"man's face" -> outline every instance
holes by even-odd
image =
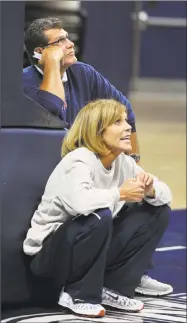
[[[44,31],[44,33],[48,40],[48,45],[51,46],[60,46],[62,49],[64,53],[64,58],[63,67],[67,68],[73,64],[76,63],[77,59],[75,55],[74,47],[74,43],[70,40],[68,38],[68,34],[65,30],[61,29],[50,29],[46,31]]]

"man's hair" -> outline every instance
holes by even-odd
[[[44,31],[51,29],[62,29],[62,22],[60,19],[51,17],[47,17],[45,18],[40,18],[35,20],[30,24],[25,33],[24,42],[25,40],[25,46],[28,54],[31,61],[33,61],[32,56],[33,56],[33,52],[36,47],[42,47],[47,45],[48,44],[48,40],[46,36],[44,35]]]
[[[80,147],[86,147],[91,151],[101,156],[107,155],[110,152],[103,140],[103,133],[106,128],[116,122],[126,110],[125,106],[119,102],[112,99],[101,99],[88,103],[85,107],[81,109],[69,131],[67,133],[63,141],[61,153],[63,157],[70,152]]]

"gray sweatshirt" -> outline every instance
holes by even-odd
[[[82,214],[86,216],[97,209],[102,208],[110,208],[114,218],[123,206],[126,201],[119,201],[120,197],[119,187],[128,179],[136,177],[143,169],[137,165],[133,159],[122,152],[112,164],[112,168],[109,170],[105,169],[100,160],[95,154],[86,148],[78,148],[65,156],[56,167],[50,176],[46,185],[42,200],[34,214],[31,221],[31,227],[28,231],[23,244],[23,249],[26,254],[33,255],[37,253],[41,250],[44,239],[61,225],[69,218]],[[170,204],[172,199],[170,190],[166,184],[154,177],[154,185],[156,196],[154,199],[146,198],[147,202],[153,205],[157,206],[165,204]]]

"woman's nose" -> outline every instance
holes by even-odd
[[[131,131],[132,128],[130,124],[126,122],[124,125],[123,129],[126,131],[132,132]]]

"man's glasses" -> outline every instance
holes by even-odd
[[[71,37],[68,35],[67,34],[64,38],[64,36],[59,38],[58,40],[51,43],[46,44],[48,45],[46,45],[42,47],[47,47],[51,45],[64,45],[67,41],[67,40],[71,41]]]

